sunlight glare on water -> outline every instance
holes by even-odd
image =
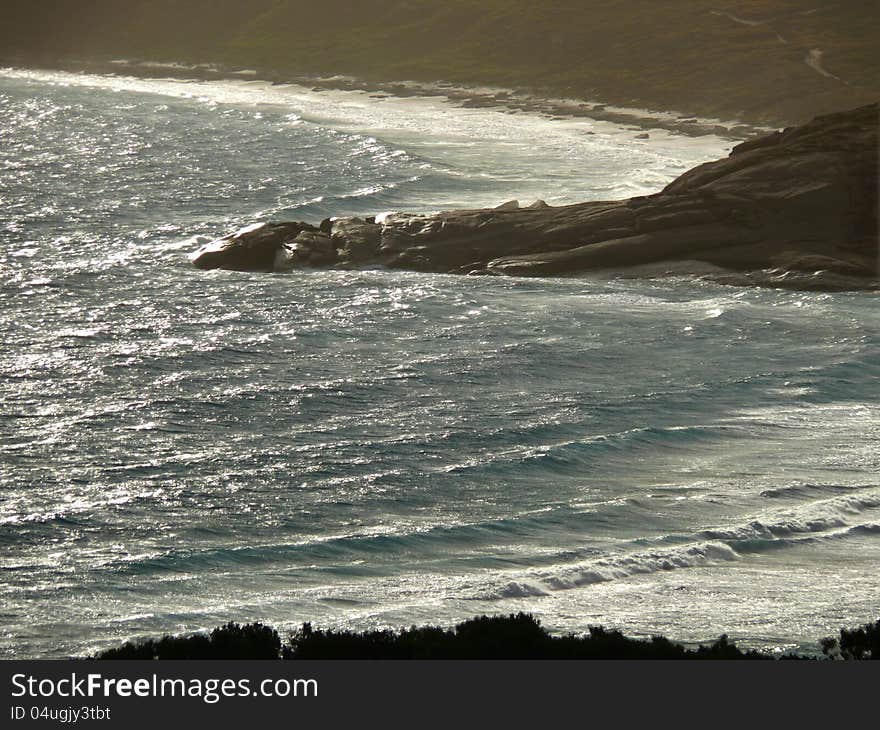
[[[452,622],[481,613],[534,612],[553,631],[583,631],[592,623],[695,642],[726,632],[747,646],[794,647],[876,616],[880,523],[880,330],[873,295],[744,290],[691,281],[477,279],[381,271],[318,271],[273,275],[196,271],[186,257],[205,241],[259,221],[497,204],[513,198],[560,203],[650,193],[696,163],[722,155],[730,141],[653,133],[649,143],[612,124],[454,107],[436,99],[385,99],[248,82],[191,82],[6,70],[0,73],[0,199],[0,325],[5,346],[0,353],[0,571],[0,649],[7,658],[75,656],[134,637],[209,628],[230,620],[359,628]]]

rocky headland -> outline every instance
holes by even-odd
[[[478,275],[550,276],[570,275],[629,276],[697,275],[725,283],[820,291],[873,290],[880,288],[878,258],[878,107],[876,103],[850,111],[818,117],[807,124],[746,141],[734,148],[729,157],[688,171],[657,194],[620,201],[588,202],[554,208],[540,201],[524,207],[514,201],[492,209],[459,210],[428,214],[386,213],[366,218],[330,218],[317,225],[301,222],[261,223],[205,245],[191,257],[197,268],[271,272],[310,268],[357,268],[377,266],[425,272]]]

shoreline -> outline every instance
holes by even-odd
[[[658,129],[688,137],[716,136],[735,141],[743,141],[756,135],[775,131],[777,127],[753,124],[734,119],[703,118],[674,110],[661,110],[619,106],[609,102],[576,98],[561,98],[520,89],[480,85],[462,85],[444,81],[426,82],[407,80],[372,81],[347,75],[291,75],[267,69],[238,69],[220,64],[193,64],[132,59],[89,60],[85,59],[58,59],[50,63],[35,63],[22,58],[0,58],[0,67],[39,71],[50,71],[154,79],[172,79],[180,81],[235,81],[260,82],[277,86],[297,86],[316,93],[327,91],[346,91],[367,93],[376,98],[431,98],[444,100],[452,106],[466,108],[500,109],[512,114],[533,114],[556,120],[583,118],[625,126],[629,124],[634,132]]]
[[[465,86],[515,87],[537,96],[600,100],[623,107],[684,110],[686,114],[779,126],[801,124],[816,116],[872,103],[880,94],[875,28],[859,5],[831,3],[818,8],[804,0],[775,0],[762,8],[718,8],[716,1],[659,4],[642,0],[622,10],[614,4],[554,6],[486,2],[478,8],[468,3],[440,3],[433,0],[396,4],[365,2],[354,8],[341,1],[310,5],[262,0],[217,3],[201,0],[169,8],[138,0],[129,12],[109,0],[92,0],[76,10],[42,0],[16,1],[3,36],[2,55],[41,65],[74,59],[148,59],[194,65],[220,63],[287,80],[297,77],[345,74],[367,80],[367,87],[393,79],[442,80]]]

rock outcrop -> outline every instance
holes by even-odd
[[[811,123],[739,144],[726,159],[702,165],[684,174],[658,194],[626,200],[551,207],[541,202],[522,208],[516,200],[493,209],[463,210],[423,215],[396,213],[370,218],[329,219],[317,227],[304,223],[264,224],[209,244],[195,254],[192,261],[200,268],[271,271],[311,267],[357,267],[374,265],[425,272],[530,276],[578,275],[603,272],[627,275],[698,274],[731,283],[823,290],[877,289],[878,281],[878,104],[815,119]]]

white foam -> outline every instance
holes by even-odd
[[[293,84],[281,86],[256,80],[197,81],[10,69],[1,69],[1,76],[33,82],[139,93],[185,99],[210,106],[273,107],[293,113],[299,121],[366,137],[367,142],[379,140],[387,146],[403,148],[407,153],[471,176],[523,180],[517,186],[524,199],[542,198],[555,205],[585,200],[623,198],[657,191],[682,172],[702,162],[723,156],[731,142],[711,134],[696,138],[653,129],[648,144],[633,144],[632,130],[615,123],[581,117],[551,119],[539,113],[510,114],[500,108],[462,108],[440,97],[377,97],[369,92],[332,90],[318,92]],[[496,205],[505,200],[475,198],[473,206]],[[403,150],[391,149],[389,155],[401,154]]]
[[[546,596],[555,592],[569,590],[589,585],[626,579],[635,576],[671,570],[696,567],[712,563],[736,561],[741,556],[731,547],[721,542],[704,542],[673,548],[629,553],[612,557],[560,566],[547,570],[521,572],[510,576],[510,581],[478,597],[483,600]]]

